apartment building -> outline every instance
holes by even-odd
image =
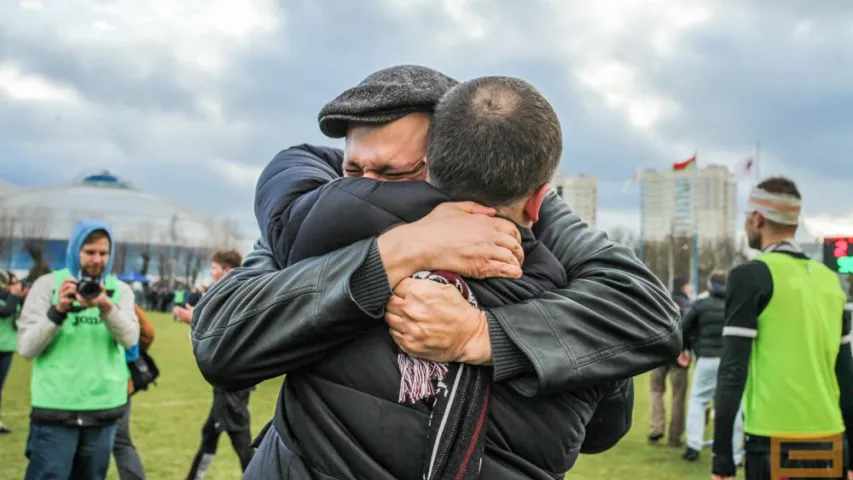
[[[584,175],[576,176],[569,176],[557,174],[552,181],[552,186],[560,196],[564,198],[568,204],[577,215],[592,228],[595,228],[597,220],[597,195],[598,183],[596,178]]]
[[[661,171],[647,170],[642,172],[640,178],[641,188],[642,236],[649,241],[662,240],[672,232],[678,235],[692,235],[698,229],[700,243],[727,238],[734,240],[736,233],[737,203],[737,189],[732,174],[726,166],[710,165],[701,168],[678,171]]]

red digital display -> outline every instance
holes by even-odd
[[[841,274],[853,274],[853,237],[828,237],[824,239],[824,263],[833,270]]]

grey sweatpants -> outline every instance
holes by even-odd
[[[130,423],[131,403],[129,398],[124,413],[119,422],[112,450],[119,474],[120,480],[146,480],[145,472],[138,452],[132,442],[130,434]]]

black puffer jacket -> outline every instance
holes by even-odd
[[[684,348],[693,350],[698,357],[720,357],[722,353],[722,334],[725,318],[725,287],[713,286],[709,289],[709,296],[696,300],[683,316],[682,325],[684,340]]]
[[[318,479],[419,479],[425,451],[429,409],[425,403],[410,405],[397,403],[401,379],[396,357],[397,349],[382,323],[318,363],[287,375],[275,414],[274,427],[291,450],[296,451]],[[296,168],[288,178],[290,188],[264,188],[270,195],[257,198],[256,213],[264,236],[283,267],[375,235],[396,224],[418,220],[447,198],[425,182],[394,183],[340,178],[338,150],[305,149],[305,160],[324,163],[318,168]],[[522,396],[506,384],[500,382],[493,387],[481,479],[560,480],[573,465],[583,448],[591,453],[609,448],[630,428],[633,389],[629,380],[540,397]],[[522,301],[567,283],[561,263],[525,228],[522,232],[525,252],[524,277],[515,281],[496,279],[468,283],[482,307]],[[604,400],[616,406],[605,415],[594,415]],[[587,426],[593,423],[596,430],[586,444]],[[304,188],[300,194],[293,193],[294,182]]]

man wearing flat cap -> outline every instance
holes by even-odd
[[[726,289],[722,352],[715,396],[715,418],[713,452],[713,480],[734,480],[736,471],[732,435],[735,419],[743,398],[746,480],[775,480],[779,478],[818,478],[832,480],[853,479],[851,450],[844,447],[845,431],[848,442],[853,431],[853,355],[850,348],[850,316],[844,312],[846,297],[837,275],[821,263],[808,258],[794,239],[800,219],[802,197],[794,181],[784,177],[771,177],[757,184],[750,193],[745,228],[750,247],[762,252],[757,258],[736,267],[731,271]],[[811,455],[791,463],[797,453]]]
[[[522,259],[520,239],[506,233],[504,219],[483,215],[484,209],[468,202],[441,204],[423,219],[283,268],[262,239],[242,265],[220,281],[196,307],[193,325],[194,352],[203,375],[216,387],[240,389],[283,374],[309,372],[322,380],[325,368],[334,368],[334,376],[359,365],[330,366],[324,360],[337,350],[363,341],[364,334],[392,316],[412,333],[401,347],[412,357],[435,362],[459,362],[493,366],[494,382],[506,383],[517,393],[531,398],[626,379],[670,361],[681,352],[681,339],[677,311],[664,286],[638,261],[631,251],[591,231],[552,190],[544,199],[533,233],[556,256],[569,276],[568,287],[544,293],[531,300],[478,312],[454,289],[421,285],[416,296],[408,294],[403,280],[419,270],[448,270],[469,278],[519,278]],[[319,120],[322,132],[333,138],[346,137],[345,150],[303,145],[279,153],[262,174],[257,187],[255,211],[272,210],[299,200],[331,176],[360,177],[384,181],[422,181],[427,177],[426,142],[435,104],[459,82],[426,67],[407,65],[378,71],[322,108]],[[392,451],[406,444],[407,436],[422,434],[406,424],[373,433],[386,445],[377,451],[370,444],[350,449],[352,422],[362,423],[358,416],[344,419],[325,414],[332,402],[336,410],[345,407],[350,391],[337,390],[321,381],[295,390],[285,381],[271,428],[275,436],[264,435],[264,442],[276,442],[279,472],[265,471],[269,478],[366,478],[393,479]],[[474,336],[453,327],[463,318],[482,318]],[[262,227],[266,233],[280,231],[289,219],[284,215]],[[461,355],[474,342],[485,355],[469,359]],[[389,305],[392,294],[407,299],[404,311]],[[322,458],[323,466],[305,464],[300,457]],[[387,408],[377,404],[377,411],[359,413],[371,419]],[[295,438],[294,429],[323,433]],[[389,359],[389,368],[397,368],[395,359]]]

